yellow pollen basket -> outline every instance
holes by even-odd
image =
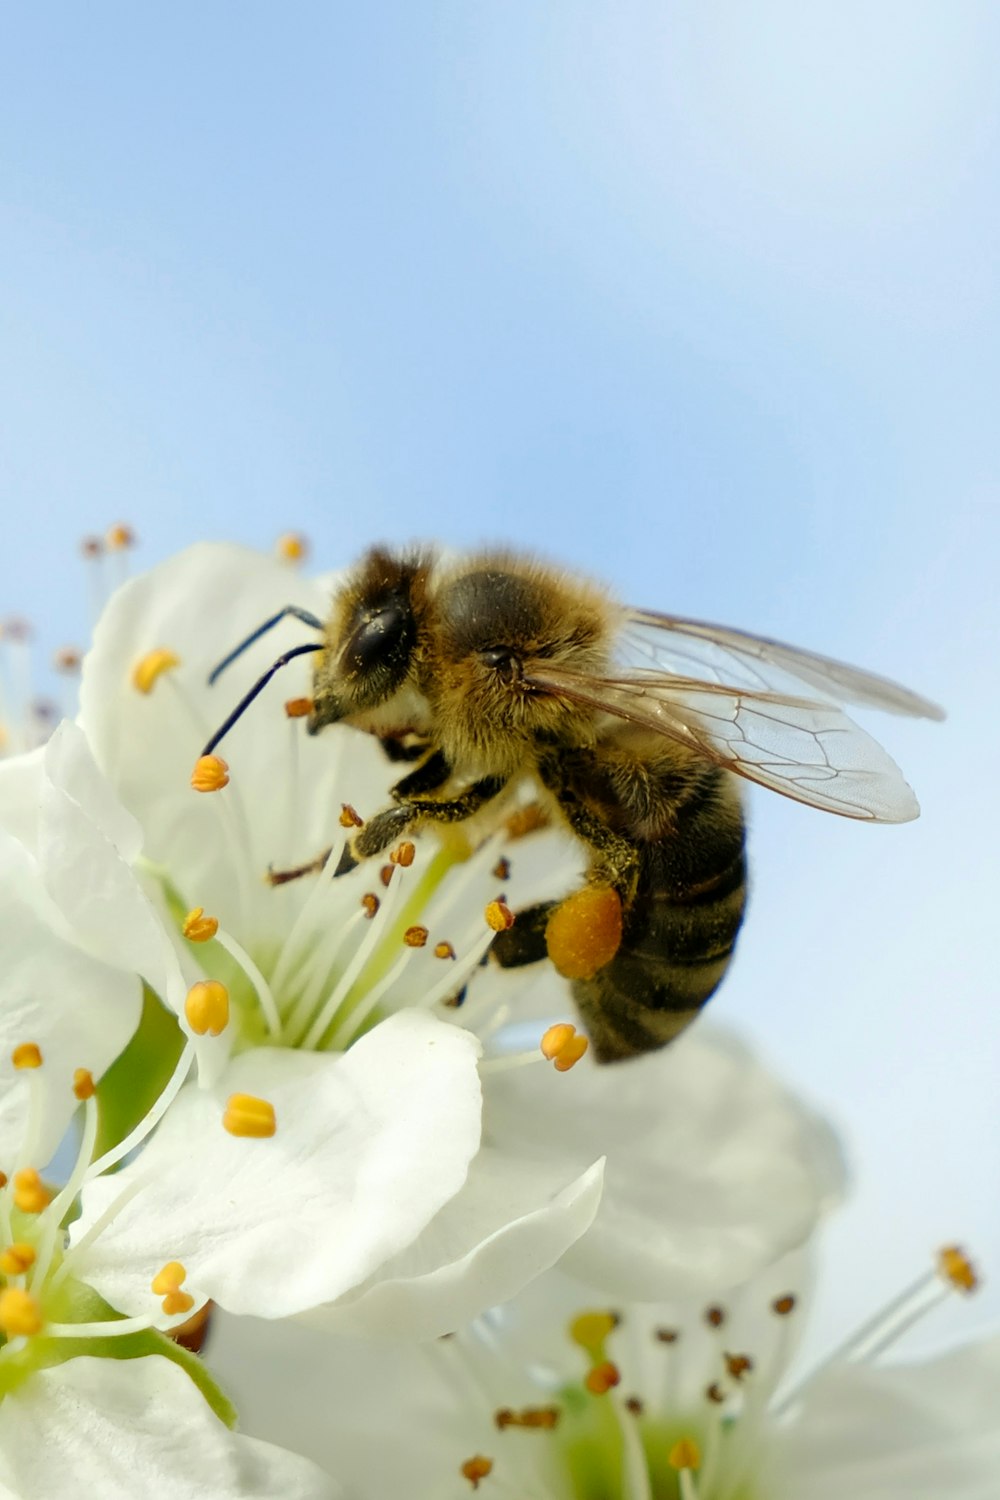
[[[221,982],[214,980],[198,981],[189,989],[185,1002],[185,1017],[192,1031],[197,1035],[219,1036],[227,1025],[230,1015],[229,992]]]
[[[138,692],[149,696],[160,677],[180,665],[180,658],[168,648],[161,647],[153,649],[137,661],[132,670],[132,685]]]
[[[13,1181],[13,1194],[15,1206],[24,1213],[35,1214],[43,1212],[52,1199],[52,1194],[43,1182],[38,1172],[33,1168],[25,1168],[15,1173]]]
[[[12,1053],[12,1062],[15,1069],[22,1070],[36,1069],[42,1066],[43,1059],[40,1048],[34,1042],[26,1042],[15,1047]]]
[[[252,1138],[267,1138],[276,1134],[276,1118],[273,1105],[268,1101],[247,1094],[237,1093],[230,1096],[223,1117],[223,1127],[234,1136]]]
[[[9,1287],[0,1292],[0,1328],[9,1338],[34,1336],[40,1332],[44,1324],[41,1307],[36,1298],[21,1288]]]
[[[202,793],[217,792],[229,784],[228,763],[220,757],[213,755],[204,755],[197,760],[191,774],[190,785],[196,791]]]
[[[36,1251],[32,1245],[20,1242],[10,1244],[0,1255],[0,1273],[8,1277],[23,1275],[36,1261]]]
[[[609,887],[587,886],[566,898],[552,913],[546,927],[546,948],[553,965],[564,978],[586,980],[593,978],[617,954],[622,938],[622,906],[618,893]]]
[[[218,919],[212,916],[205,916],[203,907],[196,907],[187,914],[182,927],[183,936],[191,942],[205,942],[215,938],[219,925]]]

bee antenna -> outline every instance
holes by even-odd
[[[209,756],[225,736],[276,673],[280,669],[293,659],[304,654],[316,652],[324,649],[321,642],[300,645],[287,651],[274,662],[243,697],[205,746],[200,754]]]
[[[269,618],[249,635],[213,668],[208,678],[208,685],[213,685],[223,671],[247,649],[282,620],[289,616],[296,618],[312,628],[322,631],[324,627],[323,622],[313,613],[299,606],[288,605]]]

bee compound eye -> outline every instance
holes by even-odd
[[[497,672],[504,680],[511,680],[519,674],[519,664],[512,650],[508,647],[496,646],[485,650],[480,653],[480,658],[486,666]]]
[[[391,603],[371,615],[358,626],[350,638],[345,653],[345,661],[353,673],[364,674],[393,660],[412,632],[412,617],[408,609],[400,603]]]

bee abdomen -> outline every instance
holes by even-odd
[[[574,982],[573,993],[599,1061],[608,1062],[665,1046],[689,1024],[722,981],[732,955],[745,904],[746,875],[740,828],[738,852],[720,869],[706,874],[682,891],[671,877],[669,851],[662,845],[650,845],[636,897],[628,912],[621,946],[613,959],[593,979]]]

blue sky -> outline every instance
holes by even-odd
[[[135,524],[142,566],[201,536],[230,537],[265,546],[290,526],[308,534],[321,567],[337,566],[373,539],[511,540],[602,575],[630,600],[769,632],[898,676],[949,706],[946,726],[880,725],[925,804],[920,824],[870,831],[757,795],[753,800],[754,902],[739,963],[714,1009],[756,1038],[850,1133],[859,1193],[831,1237],[840,1286],[822,1312],[830,1329],[900,1282],[941,1238],[966,1236],[998,1264],[996,887],[995,696],[1000,548],[999,14],[989,3],[778,3],[433,3],[27,6],[8,17],[0,73],[0,495],[4,523],[0,608],[34,618],[44,648],[86,632],[86,590],[75,542],[119,517]],[[974,1325],[999,1297],[931,1331]]]

